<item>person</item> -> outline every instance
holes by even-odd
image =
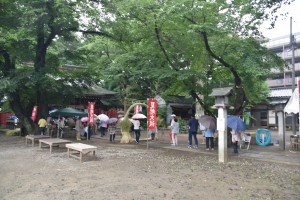
[[[135,136],[136,138],[136,143],[139,144],[140,134],[140,121],[137,119],[131,119],[130,121],[133,123]]]
[[[66,122],[67,120],[67,126],[70,128],[75,128],[75,120],[74,119],[70,117],[71,118],[67,118]]]
[[[195,144],[194,148],[198,148],[197,132],[199,125],[199,124],[198,120],[196,120],[194,115],[192,115],[191,118],[188,123],[189,131],[189,144],[188,148],[192,148],[192,137],[194,137],[195,143]]]
[[[108,132],[110,136],[110,143],[113,143],[115,139],[115,136],[116,128],[115,124],[111,124],[108,128]]]
[[[38,128],[39,126],[38,130],[40,135],[45,135],[46,132],[47,122],[44,117],[41,117],[39,121],[38,122]]]
[[[46,123],[47,121],[46,131],[46,135],[50,136],[51,123],[52,117],[47,117]]]
[[[101,137],[105,136],[106,131],[107,127],[107,125],[106,121],[102,121],[101,119],[100,123],[100,127]]]
[[[238,141],[240,141],[240,132],[235,130],[232,130],[231,132],[232,136],[232,140],[233,146],[234,154],[238,154]]]
[[[176,146],[178,145],[178,141],[177,136],[179,133],[179,124],[177,118],[174,118],[174,122],[171,127],[172,133],[172,145]]]
[[[215,130],[211,129],[207,129],[207,127],[204,131],[204,136],[206,140],[206,150],[214,150],[214,134]]]
[[[50,121],[50,131],[48,132],[50,132],[49,136],[52,137],[55,135],[53,134],[57,134],[57,123],[56,125],[53,119]]]
[[[81,120],[78,118],[76,118],[75,126],[76,134],[76,138],[77,140],[81,140],[81,134],[83,127]]]
[[[47,122],[44,117],[40,117],[42,118],[38,121],[39,130],[39,134],[41,135],[45,135],[47,124]]]
[[[174,114],[172,114],[171,117],[171,122],[170,126],[172,127],[173,124],[175,119],[176,119],[176,115]],[[173,140],[172,137],[173,139],[172,134],[172,129],[171,127],[170,138],[170,143],[173,144]]]

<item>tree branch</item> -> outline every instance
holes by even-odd
[[[163,53],[168,62],[174,70],[178,71],[178,68],[174,66],[174,65],[170,59],[164,47],[163,46],[161,41],[159,29],[156,23],[156,20],[155,23],[155,34],[159,45],[161,50],[162,50]]]

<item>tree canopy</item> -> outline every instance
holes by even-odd
[[[232,100],[235,114],[241,114],[247,105],[253,105],[266,99],[268,90],[265,80],[272,68],[282,68],[283,61],[260,44],[264,37],[259,31],[259,25],[266,19],[276,20],[276,10],[283,4],[289,4],[288,0],[271,1],[267,0],[209,1],[181,0],[142,0],[138,1],[126,0],[24,0],[1,1],[0,6],[0,77],[0,94],[7,97],[12,109],[22,121],[33,126],[30,116],[33,105],[38,105],[39,116],[47,115],[49,103],[67,104],[72,98],[81,93],[83,89],[92,84],[101,84],[107,88],[118,92],[126,107],[127,103],[160,95],[190,95],[203,106],[207,113],[211,113],[212,98],[208,98],[212,88],[232,85],[234,89]],[[60,70],[63,64],[85,66],[80,70]]]

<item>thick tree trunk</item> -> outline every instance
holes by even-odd
[[[16,92],[10,95],[14,98],[12,99],[14,100],[10,101],[10,106],[14,113],[19,119],[21,124],[26,128],[27,133],[32,134],[36,134],[37,130],[37,126],[34,123],[29,116],[31,115],[25,111],[27,110],[20,105],[22,105],[20,99],[20,97],[17,90]]]

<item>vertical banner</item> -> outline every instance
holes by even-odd
[[[88,124],[89,124],[93,125],[94,123],[94,114],[95,106],[95,102],[89,102],[88,107]]]
[[[134,114],[137,114],[141,112],[142,110],[142,106],[140,105],[136,105],[134,108]]]
[[[157,100],[155,99],[152,99],[148,100],[148,128],[149,130],[154,129],[156,129],[156,125],[157,121],[156,122],[157,106]]]
[[[36,120],[37,110],[37,106],[34,106],[33,109],[32,114],[32,118],[31,116],[32,121],[35,121]]]

